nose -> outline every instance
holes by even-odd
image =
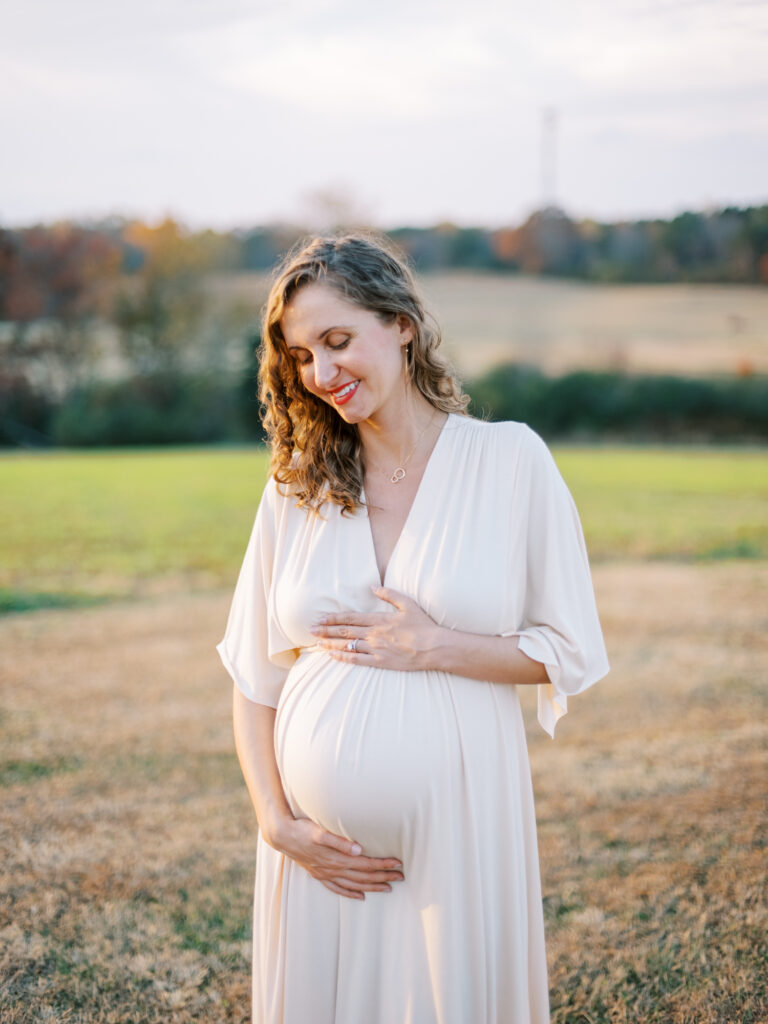
[[[338,372],[338,368],[333,353],[326,350],[322,350],[315,353],[313,359],[313,366],[315,385],[320,390],[326,389],[335,382]]]

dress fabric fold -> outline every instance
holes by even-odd
[[[315,647],[310,625],[322,612],[393,612],[372,592],[380,583],[366,510],[343,516],[336,505],[324,505],[321,517],[300,508],[270,480],[262,497],[219,652],[234,682],[249,700],[276,708],[274,751],[291,811],[361,843],[368,855],[400,857],[406,877],[387,893],[368,893],[364,902],[337,896],[259,838],[254,905],[253,1021],[260,1024],[542,1024],[549,1020],[543,921],[533,800],[524,729],[516,688],[434,671],[399,672],[337,662]],[[450,414],[439,437],[386,572],[385,585],[413,598],[442,626],[474,633],[517,636],[523,653],[543,663],[550,681],[539,688],[539,720],[551,736],[571,697],[601,678],[608,670],[581,529],[573,501],[544,442],[522,423],[492,424]]]

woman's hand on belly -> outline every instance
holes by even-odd
[[[354,664],[401,671],[441,671],[488,682],[517,685],[546,683],[550,680],[545,666],[519,650],[519,636],[470,633],[440,626],[412,599],[391,589],[382,587],[373,589],[378,598],[393,605],[395,613],[369,613],[345,612],[320,616],[312,626],[312,634],[318,637],[317,646],[325,650],[336,660]]]
[[[317,644],[336,660],[394,670],[409,671],[431,668],[430,653],[436,646],[441,628],[414,600],[392,589],[382,587],[373,589],[376,596],[394,607],[394,613],[367,613],[345,612],[320,616],[313,624],[311,633],[318,638]]]
[[[333,892],[346,897],[363,900],[365,892],[382,892],[391,891],[391,882],[403,880],[402,863],[396,858],[373,858],[364,856],[362,849],[358,843],[327,831],[307,818],[299,818],[284,822],[272,845],[301,866],[311,875]]]

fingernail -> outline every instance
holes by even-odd
[[[354,843],[351,848],[351,855],[356,856],[362,854],[362,848],[359,843]]]
[[[312,622],[311,626],[316,626],[325,625],[327,620],[325,616],[317,616]]]

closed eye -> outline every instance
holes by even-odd
[[[297,348],[291,348],[290,351],[300,366],[308,366],[313,360],[312,352],[310,350]],[[348,335],[342,337],[338,340],[326,339],[325,343],[327,347],[335,351],[344,350],[349,344],[352,338]]]

